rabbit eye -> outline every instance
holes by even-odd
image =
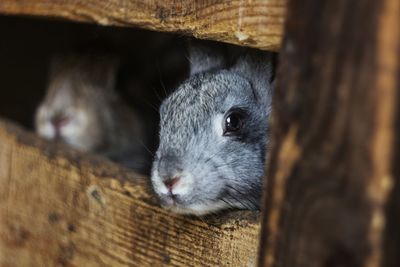
[[[231,132],[239,130],[240,126],[240,118],[235,114],[231,114],[226,118],[225,125],[225,130],[229,132]]]
[[[225,116],[224,123],[223,132],[223,136],[228,136],[237,135],[240,131],[243,125],[243,121],[245,114],[243,111],[239,110],[232,110]]]

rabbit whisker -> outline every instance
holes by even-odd
[[[259,206],[260,205],[256,205],[258,204],[254,202],[254,198],[253,200],[249,195],[245,194],[236,188],[232,186],[227,184],[226,186],[231,189],[237,192],[239,195],[244,196],[246,197],[246,201],[247,200],[255,207]]]

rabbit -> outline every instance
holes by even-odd
[[[144,147],[146,142],[144,124],[140,117],[126,104],[116,92],[115,88],[118,65],[118,59],[110,55],[82,54],[71,54],[64,56],[54,57],[50,67],[50,76],[47,93],[44,100],[37,109],[35,116],[35,128],[38,135],[50,140],[59,140],[81,151],[98,153],[124,165],[129,168],[144,172],[150,168],[151,161]]]
[[[164,100],[160,107],[160,115],[159,146],[154,157],[151,176],[152,186],[162,206],[176,213],[201,216],[227,209],[243,209],[256,210],[260,209],[266,152],[268,143],[269,119],[271,111],[274,74],[274,53],[229,47],[224,49],[221,45],[212,45],[194,42],[189,46],[190,77],[185,81],[169,96]]]

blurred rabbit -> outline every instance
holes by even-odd
[[[143,172],[149,168],[149,158],[145,146],[146,141],[143,122],[140,118],[119,96],[115,91],[118,62],[114,57],[103,55],[80,55],[76,54],[54,58],[51,64],[50,77],[46,97],[37,110],[35,118],[36,131],[42,137],[53,140],[59,140],[66,143],[79,150],[99,153],[130,168]]]

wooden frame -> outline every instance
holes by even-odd
[[[161,266],[165,265],[180,266],[204,265],[215,266],[252,266],[256,261],[260,226],[257,213],[249,212],[239,212],[228,215],[199,219],[172,214],[159,207],[145,185],[148,180],[102,159],[80,154],[62,145],[52,145],[3,120],[0,124],[0,266]]]
[[[264,49],[273,50],[278,50],[281,42],[283,25],[285,14],[285,0],[267,0],[245,1],[241,0],[203,1],[192,1],[188,0],[178,1],[169,0],[165,1],[112,0],[90,0],[86,1],[74,0],[25,0],[21,1],[3,0],[0,3],[0,12],[5,14],[47,16],[67,19],[75,21],[88,22],[93,22],[103,25],[134,26],[154,30],[173,32],[178,32],[200,38],[210,39]]]
[[[400,173],[398,168],[400,111],[399,106],[400,80],[400,2],[395,0],[369,1],[289,0],[285,41],[282,49],[278,82],[275,94],[275,110],[272,129],[273,133],[273,146],[270,157],[264,219],[259,266],[301,267],[332,266],[400,266],[400,237],[399,233],[400,217]]]
[[[268,175],[258,265],[267,267],[362,266],[400,266],[400,212],[399,130],[400,120],[399,98],[400,78],[400,5],[397,0],[367,1],[289,0],[288,11],[277,88],[275,92],[272,143],[267,169]],[[145,179],[98,159],[77,154],[64,147],[50,146],[11,124],[2,122],[0,126],[0,264],[7,266],[73,265],[78,266],[112,265],[117,266],[186,266],[190,265],[243,266],[255,265],[260,227],[256,213],[244,212],[201,220],[170,214],[158,207],[143,185]],[[269,50],[276,50],[280,47],[286,2],[282,0],[252,1],[166,1],[162,3],[121,0],[80,1],[4,0],[0,2],[0,12],[7,14],[47,16],[109,25],[136,26],[155,30],[181,32],[189,35]]]

